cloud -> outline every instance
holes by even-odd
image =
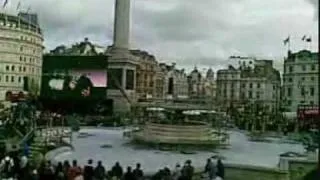
[[[310,3],[312,3],[310,4],[314,7],[314,11],[315,15],[314,13],[314,19],[317,20],[318,20],[319,16],[319,0],[306,0]]]
[[[311,35],[314,40],[312,50],[318,49],[318,24],[314,22],[314,10],[318,1],[306,0],[272,0],[264,1],[242,0],[215,1],[209,0],[188,1],[184,0],[132,0],[131,43],[131,47],[146,50],[155,55],[159,61],[171,63],[176,60],[178,66],[193,68],[194,65],[201,66],[222,67],[227,65],[228,57],[232,55],[267,57],[280,63],[285,55],[287,50],[283,43],[283,39],[290,35],[292,39],[292,47],[294,51],[305,48],[305,44],[301,41],[301,37],[305,34]],[[31,11],[38,13],[41,26],[44,31],[46,49],[51,49],[61,44],[69,44],[80,41],[87,37],[93,42],[104,45],[112,45],[114,10],[114,0],[30,0],[22,2],[22,8],[26,9],[30,5]],[[19,0],[11,0],[8,9],[13,13]]]

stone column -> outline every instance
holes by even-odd
[[[114,30],[114,40],[113,38],[115,48],[127,50],[129,47],[129,42],[130,22],[130,0],[116,0],[115,3],[115,11]]]
[[[124,90],[126,90],[126,68],[123,68],[122,71],[122,80],[121,84]]]
[[[137,80],[136,75],[136,71],[134,71],[134,90],[136,90],[136,86]]]

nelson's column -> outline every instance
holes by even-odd
[[[108,69],[108,81],[109,79],[108,96],[109,98],[113,99],[114,107],[114,112],[129,112],[131,107],[132,103],[136,102],[135,96],[136,74],[136,70],[137,62],[134,56],[131,55],[129,51],[130,25],[130,0],[116,0],[115,3],[114,28],[113,40],[113,44],[108,50],[108,54],[110,55]]]

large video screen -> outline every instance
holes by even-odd
[[[105,89],[107,86],[107,74],[106,70],[90,70],[74,69],[69,70],[61,72],[57,71],[49,74],[44,75],[43,80],[43,85],[42,89],[43,95],[52,97],[57,99],[64,98],[73,98],[71,99],[82,97],[98,96],[99,95],[94,93],[97,92],[96,89]]]

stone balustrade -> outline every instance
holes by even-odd
[[[176,124],[163,124],[152,122],[147,122],[144,127],[144,129],[140,132],[134,133],[134,138],[141,141],[145,141],[151,143],[157,143],[180,144],[193,144],[197,145],[200,144],[207,145],[214,144],[218,143],[221,139],[219,136],[213,133],[212,129],[208,123],[195,121],[191,121],[184,125]]]

